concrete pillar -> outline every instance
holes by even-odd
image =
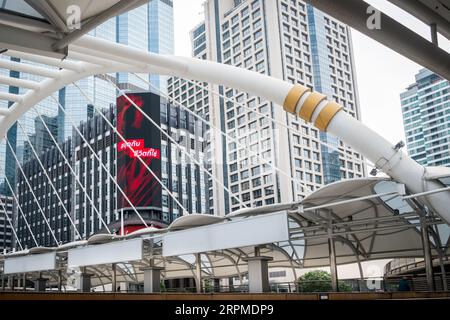
[[[233,292],[234,290],[234,279],[233,277],[229,277],[228,280],[228,290],[229,292]]]
[[[23,275],[22,281],[23,283],[22,282],[23,287],[23,291],[26,291],[27,286],[26,284],[27,276],[25,272]]]
[[[84,272],[79,275],[78,291],[85,293],[90,292],[91,290],[91,278],[93,274],[85,273]]]
[[[6,276],[2,275],[1,282],[2,289],[4,292],[5,288],[5,277]]]
[[[47,278],[40,277],[35,280],[35,291],[41,292],[45,292],[46,290],[46,289],[48,278]]]
[[[58,292],[61,292],[62,290],[62,271],[60,270],[58,270]]]
[[[10,286],[9,286],[12,292],[13,290],[14,292],[15,286],[15,276],[13,275],[14,276],[10,276]]]
[[[114,294],[117,290],[117,278],[116,265],[114,262],[112,265],[112,292],[114,292]]]
[[[250,257],[245,260],[248,264],[249,293],[261,293],[270,291],[269,281],[268,266],[269,261],[274,259],[270,257],[260,256]]]
[[[144,272],[144,292],[147,293],[156,293],[161,292],[161,272],[162,268],[152,267],[147,267],[149,268],[144,268],[140,270]]]
[[[425,268],[428,288],[429,291],[435,291],[434,280],[434,276],[432,260],[431,248],[429,238],[428,227],[426,223],[426,218],[425,216],[421,216],[420,218],[422,238],[423,247],[425,264]]]

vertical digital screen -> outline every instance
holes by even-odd
[[[161,179],[161,131],[143,115],[136,107],[136,106],[147,115],[156,123],[160,126],[160,96],[150,93],[131,93],[126,96],[121,96],[117,98],[117,129],[126,141],[117,136],[117,182],[127,196],[130,201],[135,207],[146,208],[156,207],[161,208],[162,189],[160,184],[139,159],[139,157],[143,160],[158,178]],[[131,208],[130,204],[121,192],[117,192],[118,208]]]

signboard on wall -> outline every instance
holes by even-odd
[[[117,181],[131,202],[135,207],[146,208],[161,208],[162,189],[160,184],[139,159],[141,158],[159,179],[161,179],[161,131],[137,109],[136,106],[156,123],[160,126],[160,97],[152,93],[131,93],[126,96],[123,95],[117,98],[117,129],[126,141],[117,136]],[[118,192],[118,208],[131,208],[130,204],[122,194]]]
[[[70,249],[68,252],[68,267],[72,268],[95,265],[116,263],[134,261],[143,260],[142,249],[143,241],[140,237],[136,239],[126,240],[103,244]]]
[[[206,252],[217,250],[236,248],[287,241],[289,240],[289,236],[288,217],[286,212],[277,212],[279,213],[268,214],[242,219],[183,230],[170,232],[163,235],[163,245],[162,256],[164,257]]]
[[[30,255],[19,257],[9,258],[5,260],[4,265],[4,274],[10,274],[32,272],[43,271],[56,269],[56,253],[54,252],[49,253]]]

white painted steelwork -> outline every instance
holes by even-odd
[[[213,62],[184,57],[167,56],[148,52],[89,36],[83,36],[70,46],[67,58],[71,61],[70,65],[71,69],[63,68],[59,70],[42,68],[9,62],[4,66],[12,69],[16,68],[26,72],[47,76],[36,88],[32,88],[23,95],[3,98],[17,100],[8,111],[1,114],[0,125],[0,137],[4,137],[7,131],[23,113],[27,112],[31,107],[61,88],[73,82],[95,74],[114,72],[156,73],[208,82],[238,89],[261,97],[280,105],[284,105],[286,97],[290,94],[293,84],[266,75],[240,68]],[[418,193],[439,189],[445,186],[438,179],[424,179],[428,171],[381,136],[342,110],[332,118],[327,127],[327,131],[336,136],[362,154],[369,160],[375,164],[377,168],[389,175],[395,180],[405,185],[409,192]],[[428,194],[418,198],[450,224],[450,191],[436,193]],[[325,106],[324,102],[317,106],[310,121],[314,123]],[[301,98],[297,103],[296,110],[301,110],[306,100]],[[60,60],[55,59],[53,66]],[[28,87],[36,87],[27,83]]]

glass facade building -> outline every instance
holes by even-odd
[[[426,69],[422,69],[415,77],[416,82],[410,85],[405,92],[400,94],[404,127],[408,152],[412,158],[421,164],[427,166],[450,166],[450,85],[449,81]]]
[[[173,11],[173,0],[151,0],[148,6],[148,33],[149,37],[148,42],[148,50],[151,52],[165,54],[174,54],[174,34]],[[150,75],[150,83],[156,88],[160,90],[164,93],[167,93],[167,84],[168,76]]]
[[[308,21],[313,68],[313,75],[314,89],[326,95],[328,99],[338,102],[347,109],[347,111],[355,117],[360,118],[356,106],[358,103],[357,87],[355,82],[351,35],[350,29],[344,24],[310,5],[307,5]],[[349,165],[353,167],[353,164],[346,163],[346,158],[341,156],[336,150],[340,149],[352,152],[339,139],[325,132],[320,132],[320,139],[335,149],[326,146],[322,144],[321,149],[324,183],[327,184],[338,181],[342,178],[352,177],[352,172],[345,172]],[[341,171],[341,165],[345,169]]]

